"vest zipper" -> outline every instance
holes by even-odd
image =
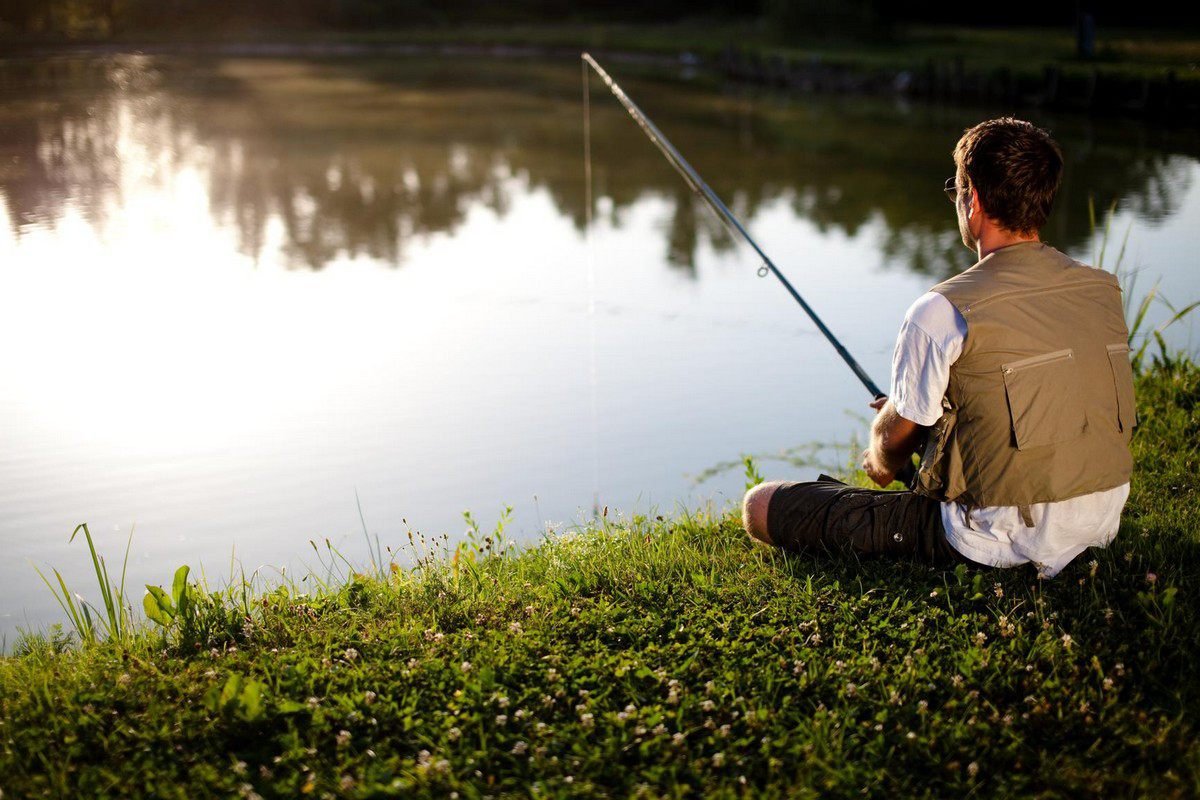
[[[1060,360],[1073,358],[1073,350],[1069,348],[1000,365],[1004,374],[1010,374],[1014,371]]]

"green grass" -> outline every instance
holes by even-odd
[[[184,575],[163,597],[177,613],[80,646],[60,630],[18,641],[16,656],[0,661],[0,790],[8,797],[448,797],[653,796],[783,794],[795,796],[1194,795],[1200,790],[1200,678],[1194,666],[1200,656],[1200,498],[1194,477],[1200,465],[1200,367],[1158,357],[1138,379],[1141,425],[1134,437],[1136,473],[1121,532],[1111,547],[1082,554],[1056,579],[1039,583],[1032,568],[971,572],[831,555],[791,555],[751,546],[733,511],[707,510],[667,518],[603,519],[589,529],[556,533],[539,545],[515,550],[500,527],[456,548],[416,538],[417,567],[356,574],[330,553],[322,589],[248,583],[211,591]]]

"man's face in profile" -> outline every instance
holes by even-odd
[[[956,181],[959,189],[956,195],[955,206],[959,230],[964,246],[973,251],[977,251],[978,241],[970,232],[970,222],[967,216],[967,211],[970,204],[970,194],[963,189],[962,181]]]

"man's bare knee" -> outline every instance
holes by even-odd
[[[767,517],[770,498],[782,483],[781,481],[772,481],[759,484],[752,488],[746,493],[743,503],[743,525],[748,534],[757,540],[768,544],[772,544],[767,527]]]

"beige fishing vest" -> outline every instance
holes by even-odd
[[[967,332],[961,356],[951,367],[941,418],[930,430],[914,491],[941,500],[954,500],[970,506],[1019,506],[1026,525],[1032,525],[1029,504],[1061,500],[1121,485],[1131,479],[1132,461],[1128,446],[1136,417],[1127,332],[1118,281],[1111,273],[1083,265],[1043,242],[1025,242],[995,250],[968,270],[932,288],[949,300],[966,320]]]

